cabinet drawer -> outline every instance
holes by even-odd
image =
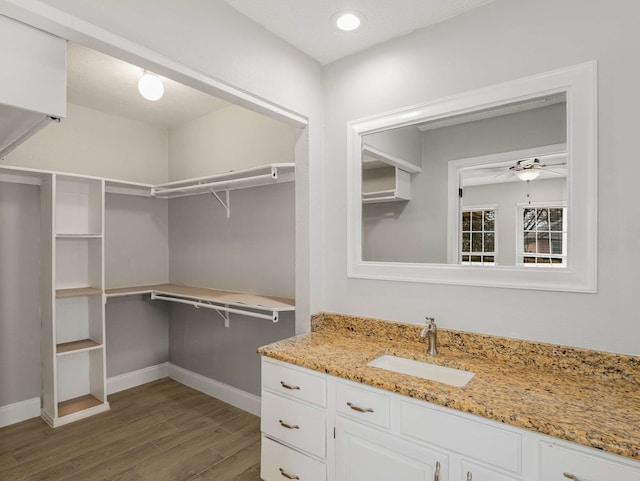
[[[462,471],[460,481],[517,481],[516,479],[496,472],[491,470],[463,460],[462,465]]]
[[[262,432],[276,439],[295,446],[321,458],[325,458],[326,434],[326,420],[325,412],[307,405],[264,391],[262,399],[262,405],[261,428]]]
[[[521,435],[517,433],[496,427],[458,415],[444,412],[424,406],[406,402],[401,402],[401,434],[406,435],[470,457],[476,460],[519,474],[521,470]]]
[[[278,393],[282,395],[312,403],[322,407],[326,407],[326,380],[324,376],[294,368],[287,367],[269,360],[263,357],[262,368],[262,383],[263,387]]]
[[[375,392],[349,384],[337,383],[336,390],[336,398],[337,402],[336,407],[337,412],[361,421],[385,428],[390,428],[390,397],[382,392]]]
[[[290,448],[268,438],[263,435],[261,447],[261,467],[260,476],[265,481],[285,481],[289,479],[304,481],[326,481],[326,469],[325,464],[313,459]]]
[[[580,452],[551,443],[542,442],[540,448],[540,479],[547,481],[569,481],[572,474],[578,481],[640,481],[640,462],[636,467],[602,457]]]

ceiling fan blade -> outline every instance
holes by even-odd
[[[544,168],[540,168],[540,170],[551,173],[555,175],[562,176],[566,176],[567,174],[567,172],[566,171],[562,172],[558,172],[550,169]]]

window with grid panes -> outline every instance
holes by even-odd
[[[495,229],[496,219],[496,208],[488,209],[469,208],[462,211],[460,261],[462,264],[481,265],[494,265],[496,253],[496,233]]]
[[[566,266],[567,250],[567,208],[563,206],[527,206],[521,208],[522,229],[519,244],[519,261],[526,266],[561,267]]]

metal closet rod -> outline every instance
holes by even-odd
[[[212,182],[198,184],[186,186],[170,188],[160,188],[154,187],[152,190],[152,196],[162,196],[174,193],[179,193],[183,194],[192,193],[206,193],[217,188],[222,188],[218,190],[226,190],[230,187],[246,184],[251,184],[256,181],[261,180],[270,180],[274,182],[277,181],[277,174],[273,173],[269,173],[267,174],[259,175],[243,178]],[[203,192],[196,192],[200,190]]]
[[[166,296],[152,292],[151,297],[152,300],[161,300],[186,304],[198,308],[202,307],[219,311],[238,314],[272,321],[274,323],[278,321],[278,312],[273,310],[271,315],[242,310],[228,307],[225,305],[215,305],[200,301],[196,301]],[[216,300],[211,302],[217,302]]]

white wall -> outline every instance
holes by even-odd
[[[78,105],[68,104],[67,117],[58,124],[51,124],[6,157],[5,165],[10,165],[81,174],[147,183],[159,183],[166,182],[168,178],[168,156],[167,152],[168,131],[148,124],[101,112]]]
[[[364,143],[374,147],[386,153],[399,158],[420,167],[422,163],[422,144],[421,133],[416,127],[409,127],[405,128],[388,130],[365,136]]]
[[[293,127],[260,114],[232,105],[186,123],[169,130],[169,180],[177,180],[202,176],[272,163],[293,162],[296,133]]]
[[[630,0],[616,2],[615,8],[602,2],[499,0],[476,10],[329,65],[325,70],[327,142],[324,206],[325,213],[325,310],[421,324],[425,315],[435,316],[442,327],[466,330],[632,354],[640,354],[635,298],[640,288],[638,240],[640,236],[640,224],[628,220],[629,205],[634,205],[640,166],[637,162],[636,122],[639,99],[636,80],[640,77],[640,64],[635,61],[640,35],[637,25],[637,2]],[[598,63],[599,125],[599,215],[598,294],[584,294],[348,279],[346,275],[346,123],[351,120],[595,59]],[[535,309],[525,308],[534,297]]]

